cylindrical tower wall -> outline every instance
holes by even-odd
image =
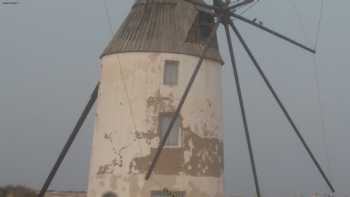
[[[93,141],[88,193],[88,197],[101,197],[113,194],[119,197],[158,197],[164,195],[164,189],[172,196],[201,197],[223,197],[223,166],[224,162],[223,153],[222,101],[221,68],[220,62],[205,60],[181,112],[181,116],[173,131],[169,144],[165,148],[150,180],[146,181],[144,177],[160,141],[164,126],[176,108],[199,58],[188,55],[169,53],[131,52],[108,55],[102,58],[101,82],[97,104],[96,126]]]

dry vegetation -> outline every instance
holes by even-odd
[[[35,191],[31,189],[24,186],[13,186],[9,185],[11,186],[0,187],[0,197],[36,197],[36,195],[37,195]]]

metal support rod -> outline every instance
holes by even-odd
[[[98,95],[99,83],[98,83],[93,91],[93,92],[79,119],[68,139],[61,152],[50,173],[41,189],[39,194],[38,197],[44,197],[45,194],[57,172],[65,157],[68,152],[78,133],[86,119],[97,98]]]
[[[312,160],[314,164],[320,173],[322,177],[330,189],[334,194],[335,190],[332,184],[329,180],[318,161],[303,137],[301,133],[294,122],[289,113],[282,102],[274,89],[271,84],[269,80],[266,76],[259,64],[252,53],[238,30],[232,22],[231,24],[230,24],[244,48],[252,61],[254,65],[263,79],[268,88],[284,114],[297,136],[301,142],[306,151]]]
[[[219,24],[215,23],[211,33],[205,43],[204,48],[201,54],[197,64],[190,79],[186,88],[177,107],[174,115],[171,120],[170,124],[169,124],[163,139],[161,139],[161,142],[153,159],[145,178],[147,180],[149,179],[154,169],[162,151],[164,147],[172,129],[176,121],[180,114],[182,108],[190,91],[192,86],[201,67],[204,60],[206,54],[211,44],[215,37]]]
[[[238,3],[229,7],[228,9],[236,9],[237,8],[251,3],[255,1],[253,0],[245,0],[245,1]]]
[[[258,24],[246,18],[234,13],[231,13],[232,16],[237,19],[244,22],[256,27],[262,30],[280,38],[303,49],[311,53],[315,54],[316,52],[316,50],[306,46],[303,44],[285,36],[273,30]]]
[[[235,82],[239,100],[239,102],[242,118],[245,134],[248,148],[249,152],[251,166],[254,179],[254,181],[257,197],[261,197],[260,190],[259,181],[257,173],[254,155],[248,125],[247,121],[246,114],[243,97],[241,88],[240,84],[239,75],[234,55],[234,50],[232,45],[232,41],[228,24],[225,24],[225,30],[229,49],[231,61],[233,69]]]

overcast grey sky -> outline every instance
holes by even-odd
[[[95,84],[99,75],[99,55],[111,37],[103,6],[103,1],[79,0],[22,0],[19,6],[0,6],[0,185],[11,184],[24,184],[37,188],[42,184]],[[349,12],[350,2],[345,0],[325,1],[325,14],[323,19],[317,58],[326,133],[322,132],[312,55],[251,27],[237,22],[242,33],[293,116],[308,142],[336,186],[339,196],[349,195],[350,165],[349,143],[350,105],[349,77],[350,69],[348,58],[350,49],[349,44],[350,27],[349,22]],[[241,47],[235,38],[234,42],[247,106],[247,112],[264,196],[294,196],[292,194],[328,191],[326,187],[294,134]],[[237,100],[237,96],[234,92],[233,79],[230,65],[226,64],[223,69],[224,75],[225,132],[226,186],[227,194],[254,196],[254,190]],[[262,19],[265,25],[312,46],[315,42],[320,3],[321,0],[262,0],[259,4],[245,15],[248,17]],[[93,126],[93,115],[79,135],[51,188],[62,190],[84,190],[87,185],[88,168]],[[133,0],[107,0],[114,28],[118,27],[130,10]],[[220,36],[221,51],[227,63],[228,59],[224,36],[221,29]],[[298,12],[304,25],[305,37],[298,18]],[[293,7],[293,1],[298,7],[297,11]]]

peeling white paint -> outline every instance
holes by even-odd
[[[114,191],[118,196],[133,197],[150,197],[151,190],[161,190],[165,188],[172,190],[186,191],[187,197],[223,197],[223,173],[219,177],[199,176],[207,173],[210,169],[209,164],[202,164],[203,161],[213,162],[212,153],[219,153],[218,145],[212,148],[213,152],[204,151],[198,153],[202,161],[195,165],[187,165],[187,170],[201,169],[197,176],[189,175],[180,171],[173,175],[153,175],[149,181],[144,180],[145,173],[139,170],[135,158],[151,156],[152,150],[158,147],[159,142],[158,131],[158,113],[174,111],[187,84],[197,62],[199,58],[187,55],[163,53],[125,53],[106,56],[102,59],[101,83],[98,101],[96,123],[93,142],[88,193],[88,197],[100,197],[108,191]],[[221,80],[221,65],[217,62],[205,60],[181,113],[182,127],[191,130],[197,137],[205,139],[215,139],[222,143],[223,139],[222,130],[222,103]],[[170,87],[162,84],[163,74],[163,67],[165,60],[175,60],[180,61],[178,85]],[[187,144],[189,148],[183,151],[183,165],[190,163],[194,156],[194,151],[197,147],[191,138]],[[217,155],[218,160],[222,160],[223,155]],[[222,166],[216,166],[223,171]],[[148,163],[144,163],[144,167],[149,165]]]

